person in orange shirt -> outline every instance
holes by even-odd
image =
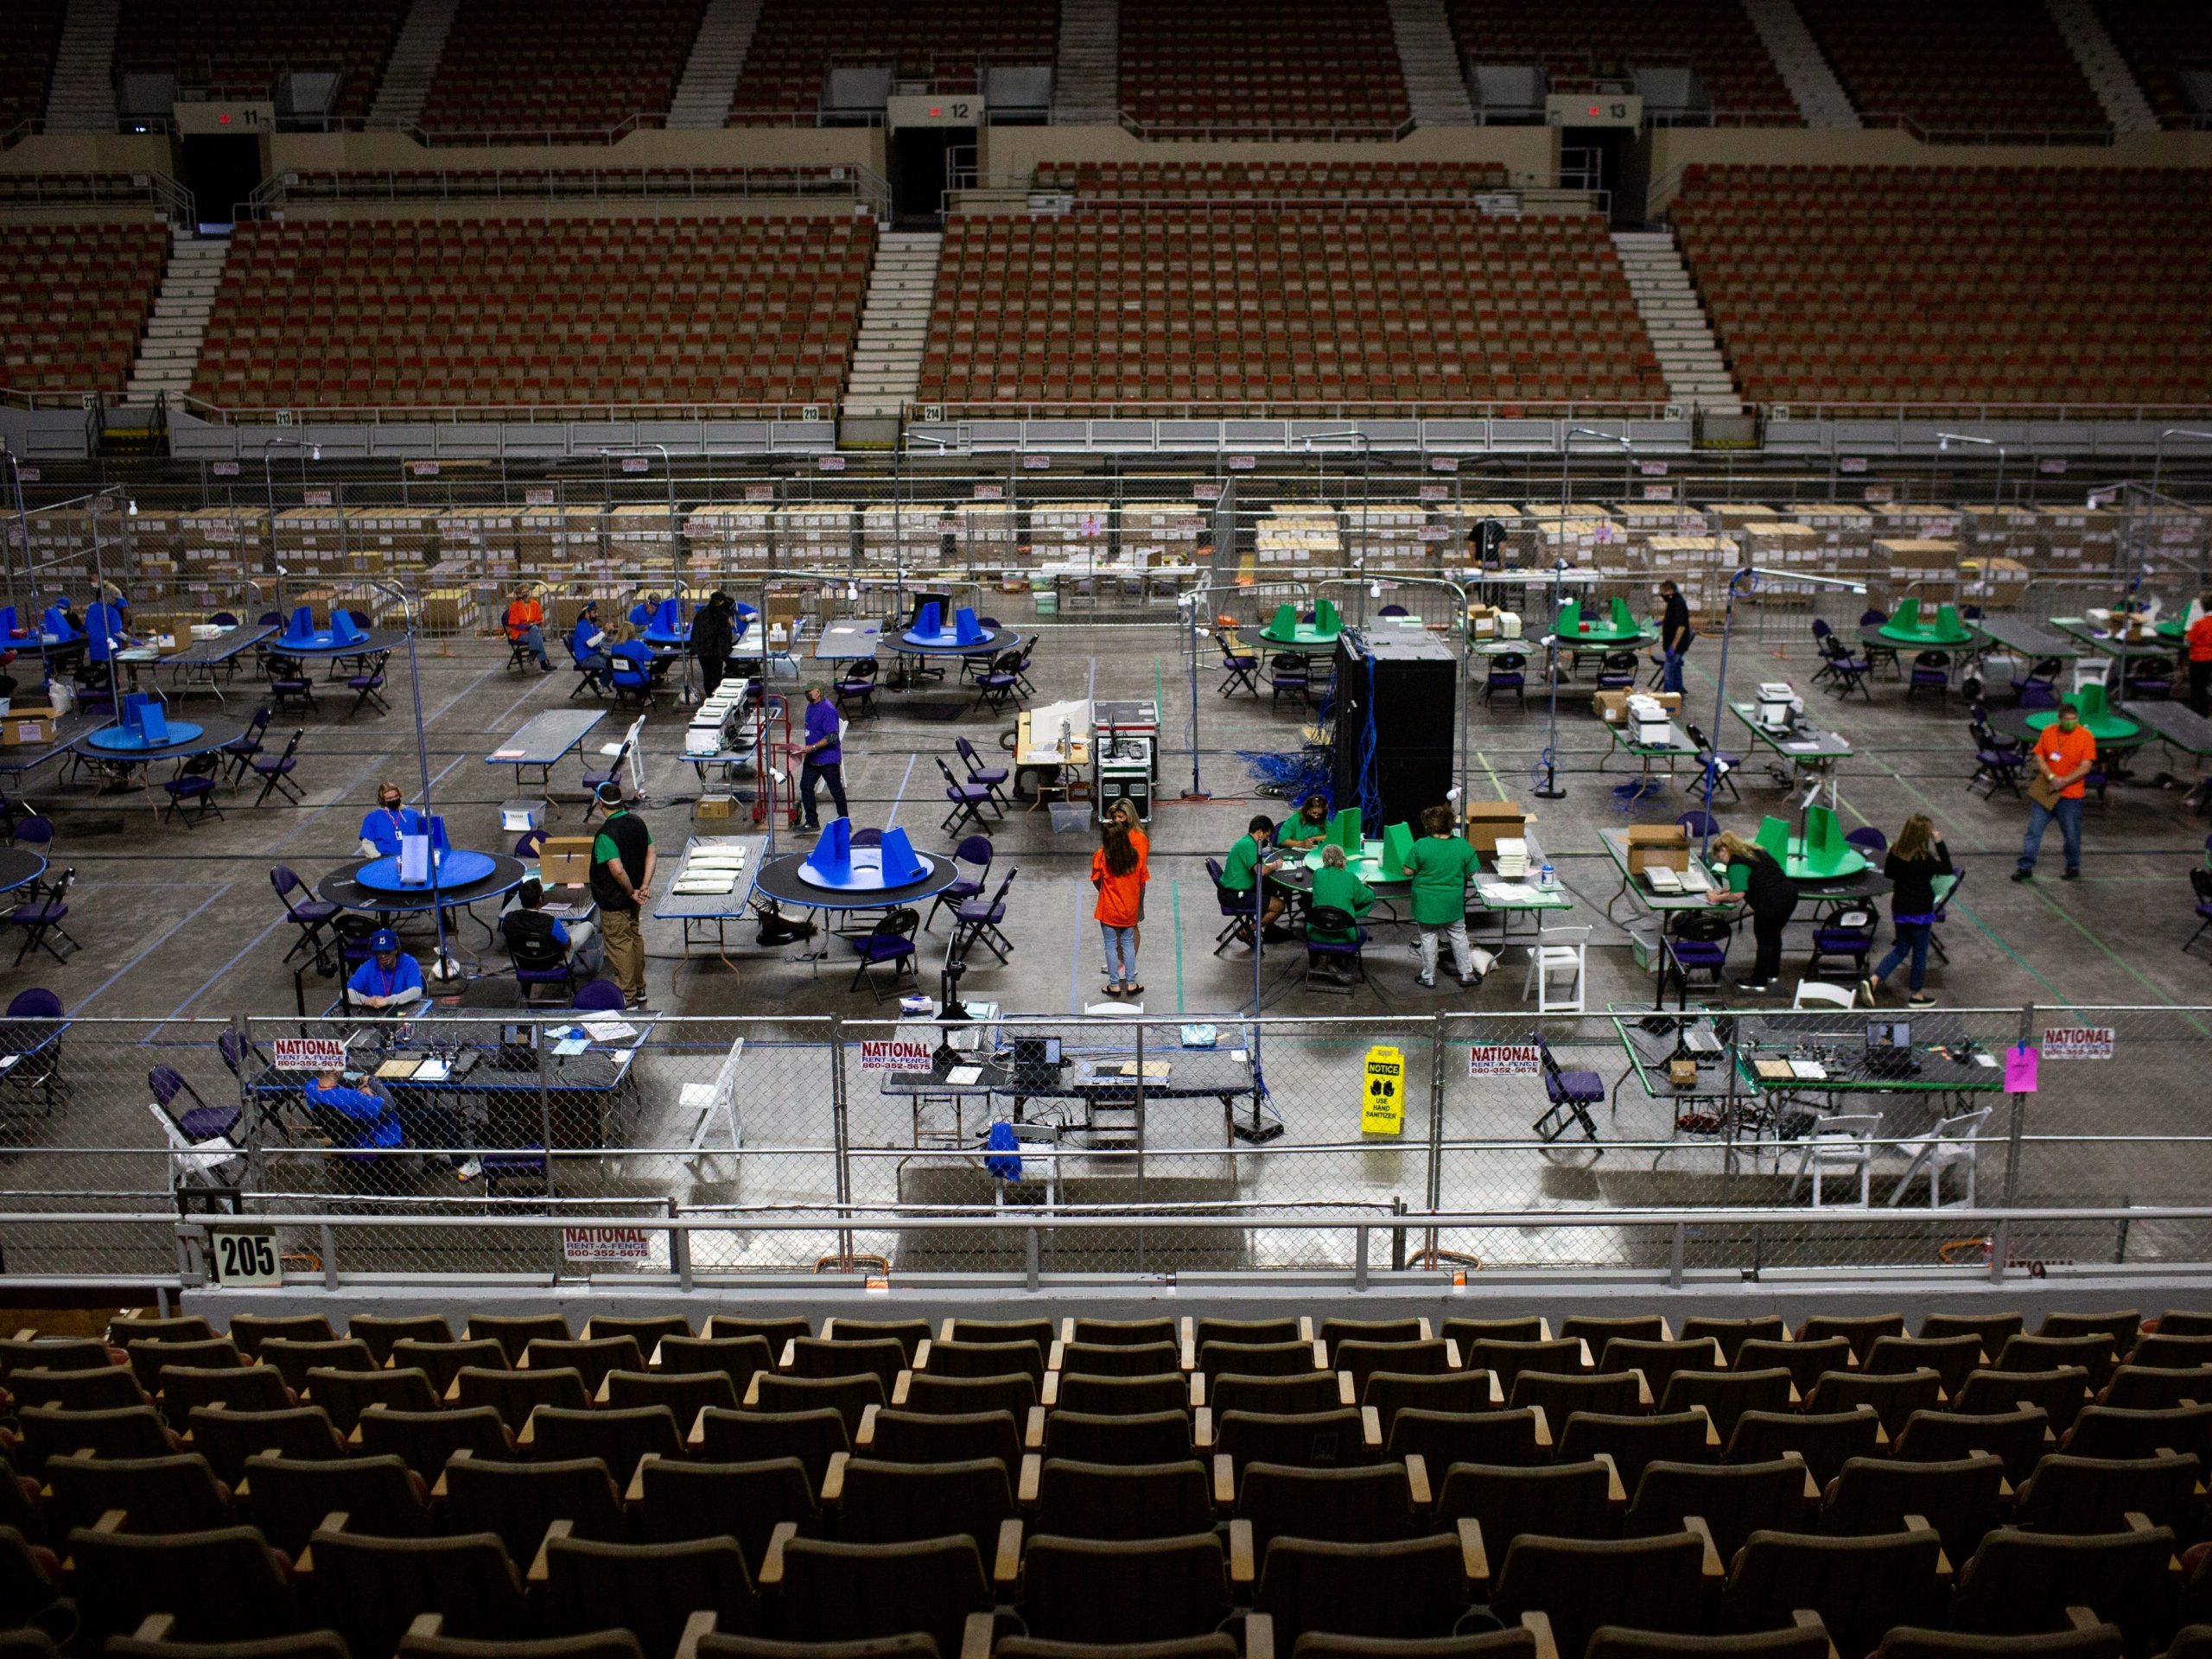
[[[2096,762],[2097,747],[2094,736],[2081,722],[2077,705],[2070,702],[2061,703],[2056,720],[2039,734],[2031,753],[2040,778],[2057,791],[2058,798],[2051,807],[2031,800],[2030,821],[2013,880],[2022,882],[2031,880],[2044,834],[2054,817],[2059,823],[2063,838],[2065,863],[2062,880],[2075,880],[2080,874],[2082,820],[2087,779]]]
[[[542,607],[528,586],[518,588],[506,610],[505,626],[511,644],[523,646],[534,655],[543,672],[553,671],[543,639]]]
[[[1147,861],[1122,823],[1111,819],[1102,827],[1102,845],[1094,854],[1090,876],[1098,894],[1094,913],[1102,928],[1107,962],[1109,996],[1122,998],[1140,995],[1144,988],[1136,979],[1136,925],[1141,915],[1143,887],[1148,878]]]
[[[2198,604],[2199,614],[2187,626],[2185,637],[2188,666],[2188,704],[2200,716],[2212,715],[2212,591],[2201,595]]]

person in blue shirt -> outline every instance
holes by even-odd
[[[378,805],[365,815],[359,830],[359,851],[366,858],[397,855],[401,836],[428,833],[421,814],[415,809],[404,807],[404,794],[396,781],[387,779],[378,785]]]
[[[94,663],[106,663],[113,653],[127,648],[133,642],[126,626],[122,603],[99,598],[87,607],[83,620],[88,658]]]
[[[841,719],[823,683],[817,682],[807,686],[804,743],[796,750],[803,760],[801,786],[805,830],[811,831],[820,829],[817,798],[817,782],[826,784],[839,817],[849,817],[842,773]]]
[[[345,1143],[351,1150],[394,1149],[404,1145],[404,1129],[393,1104],[372,1078],[364,1078],[358,1087],[347,1084],[337,1070],[327,1070],[320,1073],[303,1090],[308,1106],[345,1121],[352,1138]]]
[[[413,956],[402,952],[397,935],[389,928],[378,930],[370,941],[371,958],[360,965],[346,983],[346,1002],[354,1008],[378,1011],[404,1008],[421,1000],[425,989],[421,969]]]
[[[608,639],[598,616],[596,601],[590,601],[582,607],[570,634],[569,644],[572,656],[580,668],[603,671],[611,665],[605,649]]]

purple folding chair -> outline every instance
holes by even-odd
[[[875,1000],[881,1001],[884,993],[874,979],[874,969],[888,963],[894,971],[891,987],[894,994],[902,982],[912,982],[914,975],[915,934],[919,922],[918,912],[910,907],[895,907],[880,919],[868,933],[847,939],[858,956],[856,971],[849,989],[858,990],[865,982]]]
[[[271,867],[268,875],[289,919],[302,931],[283,960],[289,963],[302,949],[320,952],[323,935],[340,910],[336,904],[313,898],[305,884],[289,867]],[[295,899],[294,894],[309,895]]]
[[[980,896],[987,881],[995,852],[991,841],[984,836],[971,836],[960,842],[952,854],[956,867],[965,866],[975,868],[975,876],[959,875],[937,895],[922,931],[929,931],[939,909],[953,907],[957,915],[961,904]]]
[[[261,753],[263,747],[262,739],[273,716],[270,708],[264,706],[257,709],[245,733],[224,744],[219,751],[229,768],[229,780],[234,791],[242,782],[250,761]]]
[[[964,735],[955,739],[956,750],[963,760],[970,782],[987,785],[1003,806],[1012,804],[1002,792],[1011,773],[1007,767],[984,767],[974,746]]]
[[[189,1098],[191,1104],[176,1114],[180,1129],[190,1140],[200,1141],[229,1134],[235,1128],[242,1114],[238,1107],[209,1105],[181,1074],[168,1065],[156,1065],[148,1072],[148,1084],[156,1103],[166,1110],[172,1109],[180,1095]]]
[[[1018,867],[1008,871],[988,902],[979,896],[965,901],[956,909],[954,935],[949,949],[950,960],[963,962],[968,949],[979,941],[1004,964],[1013,946],[1001,928],[1006,915],[1006,894],[1019,872]]]
[[[947,834],[957,833],[963,824],[972,820],[976,830],[988,835],[989,825],[982,815],[983,809],[989,806],[995,816],[1000,816],[989,788],[981,784],[963,783],[955,778],[942,759],[933,758],[944,783],[944,796],[950,807],[940,827]]]
[[[263,788],[254,804],[257,808],[265,804],[272,793],[281,793],[290,804],[300,804],[304,798],[291,779],[297,764],[297,751],[303,738],[303,728],[295,730],[283,752],[274,756],[257,754],[247,762],[251,772],[263,780]]]
[[[627,1004],[622,988],[615,981],[597,977],[577,988],[571,1006],[576,1012],[621,1012]]]
[[[63,925],[70,909],[66,896],[76,876],[72,867],[55,880],[33,886],[31,897],[0,919],[25,930],[23,942],[15,963],[19,966],[33,949],[43,949],[59,963],[67,960],[54,945],[49,936],[57,934],[74,950],[79,945]]]
[[[1541,1140],[1553,1141],[1571,1125],[1579,1125],[1592,1143],[1599,1140],[1597,1128],[1590,1115],[1590,1108],[1605,1100],[1607,1090],[1600,1074],[1592,1070],[1561,1070],[1540,1032],[1531,1035],[1539,1051],[1548,1107],[1532,1127]]]

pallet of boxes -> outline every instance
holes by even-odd
[[[1962,591],[1962,546],[1956,540],[1915,537],[1877,537],[1872,547],[1872,573],[1878,582],[1885,583],[1886,601],[1881,608],[1893,612],[1905,597],[1919,597],[1925,607],[1958,601]]]
[[[497,627],[504,617],[506,601],[517,579],[519,509],[502,505],[453,507],[441,512],[436,524],[440,562],[427,579],[430,588],[424,607],[425,631],[436,636],[469,630]]]
[[[772,507],[768,505],[722,503],[693,508],[684,521],[686,580],[698,591],[711,592],[715,585],[747,588],[757,586],[772,569]],[[620,547],[626,538],[610,532],[610,545]]]
[[[1122,552],[1147,572],[1146,591],[1174,591],[1195,577],[1198,545],[1211,531],[1211,515],[1192,499],[1126,501],[1122,507]]]
[[[869,569],[886,573],[899,570],[923,573],[935,570],[944,561],[939,507],[930,502],[869,504],[861,512],[861,563]]]
[[[2040,566],[2044,521],[2040,512],[2033,507],[1980,505],[1961,509],[1961,598],[1986,610],[2016,609],[2024,595],[2031,569]]]
[[[850,569],[854,556],[854,512],[849,505],[842,503],[808,503],[775,510],[775,565],[779,572],[843,575]]]
[[[238,591],[245,581],[260,579],[267,573],[269,520],[265,512],[257,509],[210,507],[178,514],[178,568],[181,586],[188,594]],[[288,588],[287,594],[295,603],[312,601]],[[304,584],[311,594],[321,585],[311,580]]]
[[[956,504],[947,510],[947,517],[957,521],[956,537],[958,559],[978,582],[1011,592],[1027,586],[1027,570],[1020,556],[1016,513],[1011,504],[1000,500],[979,499]]]
[[[1262,582],[1289,580],[1314,581],[1341,575],[1344,569],[1344,545],[1338,516],[1333,509],[1313,504],[1276,503],[1256,519],[1254,533],[1254,557],[1256,578]]]
[[[1436,548],[1448,529],[1432,539],[1427,506],[1416,503],[1353,500],[1342,508],[1348,565],[1372,575],[1433,575],[1438,565]]]

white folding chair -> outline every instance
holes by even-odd
[[[2070,692],[2077,693],[2086,685],[2092,683],[2109,687],[2112,662],[2101,658],[2092,659],[2087,658],[2075,660],[2071,670]]]
[[[1823,1177],[1856,1172],[1859,1189],[1857,1205],[1866,1207],[1871,1204],[1871,1172],[1873,1155],[1872,1142],[1883,1118],[1878,1114],[1821,1115],[1805,1135],[1800,1163],[1784,1202],[1794,1200],[1808,1172],[1811,1177],[1813,1208],[1822,1207]]]
[[[1924,1135],[1909,1143],[1914,1149],[1911,1160],[1888,1200],[1890,1207],[1900,1207],[1913,1180],[1924,1171],[1928,1178],[1929,1209],[1942,1209],[1941,1193],[1943,1173],[1950,1167],[1963,1166],[1967,1185],[1963,1205],[1970,1210],[1975,1205],[1979,1134],[1994,1110],[1986,1107],[1941,1120]]]
[[[1522,992],[1525,1002],[1533,990],[1541,1013],[1584,1011],[1587,942],[1593,928],[1589,925],[1541,928],[1537,942],[1529,948],[1529,965]],[[1555,976],[1570,976],[1571,990],[1567,996],[1555,1001],[1550,997],[1550,986]]]
[[[1797,984],[1791,1005],[1793,1009],[1802,1009],[1810,1006],[1829,1006],[1848,1009],[1855,1005],[1855,993],[1846,988],[1812,980],[1801,979]]]
[[[245,1152],[226,1135],[214,1136],[196,1143],[187,1138],[175,1118],[157,1103],[149,1102],[149,1109],[161,1125],[169,1152],[170,1177],[173,1192],[193,1187],[218,1189],[234,1188],[245,1166]]]

